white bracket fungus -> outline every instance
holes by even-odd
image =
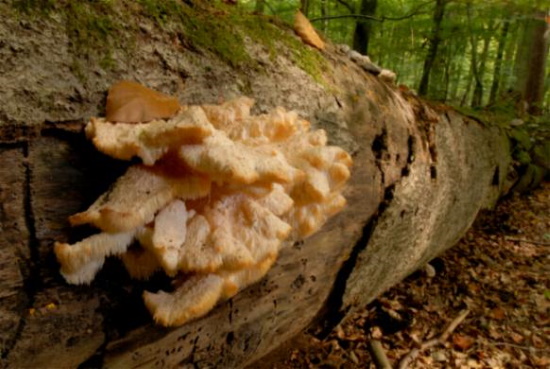
[[[72,225],[91,224],[103,231],[74,244],[55,243],[55,252],[61,265],[61,273],[69,283],[79,284],[91,282],[107,256],[119,256],[132,277],[144,280],[159,270],[176,279],[174,292],[143,293],[145,303],[157,322],[166,326],[175,326],[204,315],[221,299],[227,299],[264,276],[274,263],[285,240],[303,238],[315,232],[333,215],[345,207],[345,200],[340,192],[350,175],[351,157],[339,147],[326,146],[326,133],[322,130],[310,131],[310,124],[280,107],[265,115],[250,116],[253,100],[244,97],[219,105],[191,106],[174,108],[172,100],[168,99],[172,116],[169,120],[160,102],[167,97],[153,95],[155,111],[140,111],[149,122],[136,124],[111,122],[104,119],[92,119],[86,128],[86,134],[100,151],[119,159],[141,158],[143,164],[133,165],[113,186],[85,211],[69,217]],[[151,89],[133,91],[131,82],[116,89],[118,96],[132,96],[133,102],[150,99]],[[115,97],[109,98],[112,116],[135,119]],[[126,104],[130,110],[135,103]]]

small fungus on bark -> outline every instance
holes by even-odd
[[[132,278],[145,279],[160,270],[174,278],[174,292],[143,292],[145,304],[157,322],[166,326],[176,326],[204,315],[220,300],[230,298],[247,286],[261,279],[275,262],[285,240],[297,240],[316,232],[329,217],[339,212],[346,205],[341,191],[350,174],[351,156],[341,148],[327,145],[326,133],[322,130],[311,130],[309,122],[299,118],[296,113],[277,108],[267,114],[251,116],[252,99],[241,97],[223,104],[180,107],[176,116],[161,121],[155,113],[149,123],[128,124],[93,118],[86,128],[86,134],[100,151],[119,159],[141,158],[143,164],[135,164],[86,210],[70,217],[71,225],[91,224],[103,231],[74,244],[55,243],[55,252],[61,265],[61,273],[70,284],[90,284],[108,256],[119,256]]]

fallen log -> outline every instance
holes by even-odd
[[[266,18],[217,10],[199,1],[179,4],[179,17],[204,21],[193,32],[209,26],[206,14],[230,24],[232,38],[244,34],[245,60],[255,68],[239,66],[219,49],[190,36],[189,30],[175,27],[182,18],[168,20],[169,24],[161,24],[143,8],[121,0],[108,20],[116,23],[123,14],[140,28],[121,28],[118,40],[108,39],[110,66],[103,65],[104,55],[93,54],[71,30],[69,17],[75,12],[62,6],[50,9],[47,15],[21,11],[0,3],[0,11],[6,15],[0,23],[5,61],[0,78],[0,157],[0,248],[3,277],[0,281],[0,362],[3,367],[94,367],[117,368],[158,367],[206,367],[235,368],[250,365],[311,324],[322,324],[329,330],[355,308],[360,307],[452,245],[464,234],[480,209],[491,206],[501,194],[509,163],[508,141],[503,132],[460,115],[448,107],[427,104],[411,92],[389,85],[364,71],[335,46],[329,44],[323,52],[301,44],[291,30]],[[66,217],[84,209],[122,173],[127,165],[100,154],[86,140],[81,128],[89,117],[103,114],[106,87],[120,79],[136,80],[155,89],[177,96],[182,103],[214,103],[244,94],[255,99],[258,113],[279,106],[294,110],[320,128],[326,129],[332,142],[353,153],[352,177],[344,193],[349,205],[317,233],[302,241],[287,245],[266,278],[218,306],[206,316],[178,328],[168,329],[154,325],[141,300],[143,289],[157,290],[167,282],[159,277],[143,283],[130,280],[116,260],[110,260],[91,286],[70,286],[63,281],[53,251],[53,241],[73,242],[92,230],[69,227]],[[272,45],[262,38],[255,39],[250,24],[259,22],[278,43],[275,57],[270,56]],[[121,48],[129,40],[134,43],[130,49]],[[91,7],[94,16],[103,14]]]

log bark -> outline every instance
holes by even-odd
[[[311,324],[324,324],[327,329],[447,248],[454,244],[471,224],[479,210],[492,205],[500,195],[509,164],[507,137],[495,127],[486,127],[445,107],[428,105],[409,92],[391,87],[365,72],[331,45],[323,53],[300,44],[290,29],[260,17],[265,27],[280,35],[275,55],[270,55],[270,46],[250,33],[242,40],[256,68],[243,68],[175,27],[176,22],[163,24],[129,1],[121,1],[114,14],[141,26],[117,31],[134,42],[132,48],[111,50],[112,65],[106,67],[92,54],[75,47],[63,8],[54,8],[46,15],[18,11],[8,4],[0,4],[0,12],[5,15],[0,22],[0,86],[0,236],[1,272],[0,287],[1,367],[94,367],[117,368],[158,367],[240,368],[253,363]],[[102,114],[106,88],[118,79],[131,79],[178,97],[182,103],[215,103],[241,94],[256,98],[259,113],[280,105],[295,110],[318,127],[326,128],[333,143],[343,146],[355,157],[352,177],[346,191],[348,206],[311,238],[286,246],[275,266],[263,280],[216,307],[208,316],[172,330],[154,326],[140,299],[142,290],[157,288],[164,281],[132,282],[116,260],[110,260],[91,286],[70,286],[61,279],[52,249],[53,241],[77,240],[92,230],[69,228],[66,217],[87,207],[128,165],[98,154],[84,136],[81,127],[90,116]],[[225,14],[199,2],[182,2],[179,6],[223,18]],[[241,24],[232,26],[238,33],[251,32]],[[259,20],[251,15],[234,15],[251,22]]]

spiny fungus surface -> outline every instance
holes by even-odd
[[[174,292],[144,292],[143,298],[155,321],[166,326],[176,326],[203,315],[212,309],[218,301],[232,297],[240,290],[262,278],[274,263],[285,240],[296,240],[310,235],[319,229],[329,217],[339,212],[346,205],[341,191],[350,174],[351,156],[341,148],[327,145],[326,133],[322,130],[311,130],[309,122],[299,118],[296,113],[277,108],[267,114],[250,115],[253,100],[243,97],[219,105],[181,106],[168,117],[165,109],[158,109],[159,101],[166,99],[141,88],[129,92],[122,89],[134,87],[128,83],[121,89],[114,89],[117,93],[110,103],[121,107],[115,116],[123,122],[92,118],[85,130],[88,137],[100,151],[119,159],[141,158],[142,164],[135,164],[86,210],[70,217],[71,225],[92,224],[102,231],[74,244],[55,243],[55,252],[61,265],[61,273],[70,284],[86,284],[92,281],[108,256],[118,256],[132,278],[145,279],[158,272],[163,272],[174,279]],[[137,100],[153,98],[156,111],[144,111],[139,113],[149,121],[130,124],[135,116],[125,111],[125,103],[115,100],[121,96]]]

